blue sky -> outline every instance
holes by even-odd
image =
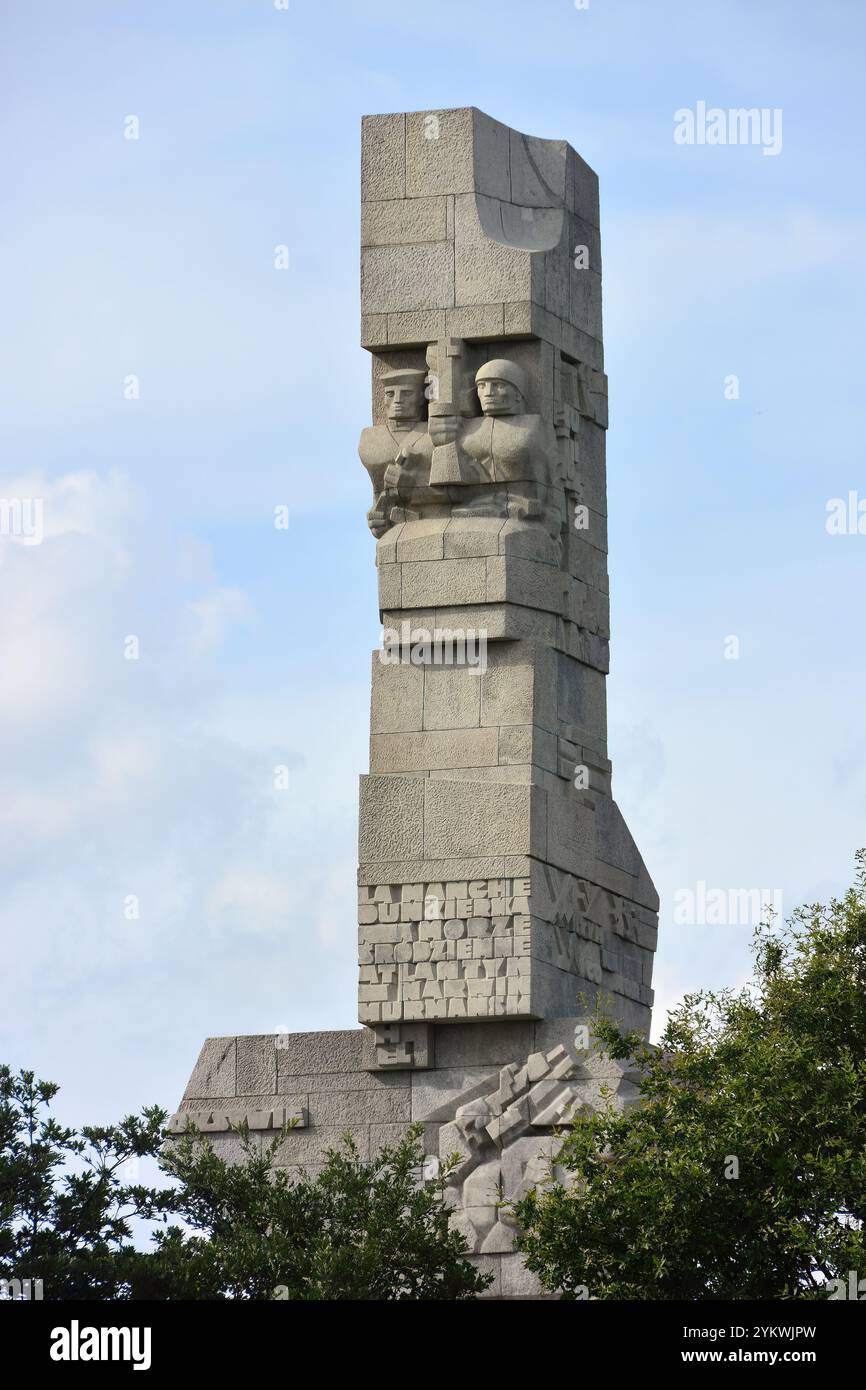
[[[527,134],[568,139],[600,174],[610,426],[608,445],[613,652],[608,704],[615,792],[663,896],[657,972],[659,1015],[686,990],[747,978],[749,928],[676,925],[674,895],[694,886],[782,889],[786,908],[845,888],[866,829],[864,535],[827,535],[826,501],[866,489],[863,370],[865,232],[862,81],[866,12],[860,4],[615,3],[400,6],[260,0],[120,1],[8,8],[0,78],[5,172],[0,237],[4,311],[0,342],[0,497],[44,496],[46,537],[39,547],[0,537],[0,794],[4,992],[0,1056],[62,1083],[65,1118],[103,1122],[150,1101],[174,1107],[205,1035],[355,1025],[354,890],[357,776],[366,766],[369,654],[379,640],[366,476],[356,457],[357,434],[369,418],[369,360],[358,344],[359,123],[363,113],[474,105]],[[674,111],[696,105],[782,109],[783,150],[675,145]],[[290,791],[273,789],[274,765],[291,767]],[[273,508],[290,506],[289,531],[274,531]],[[289,246],[289,270],[273,269],[276,244]],[[140,638],[140,660],[124,660],[126,636]],[[140,400],[123,398],[128,375],[139,377]],[[127,116],[139,118],[140,139],[123,139]],[[740,659],[724,659],[727,636],[740,639]],[[740,399],[724,399],[728,375],[739,377]]]

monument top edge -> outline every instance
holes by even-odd
[[[564,159],[570,153],[591,173],[596,173],[569,141],[563,138],[530,135],[513,127],[475,106],[465,106],[450,108],[432,107],[402,111],[373,112],[364,114],[361,119],[362,127],[365,122],[403,117],[411,117],[423,120],[434,116],[441,119],[447,117],[477,118],[517,138],[530,143],[532,147],[559,151]]]

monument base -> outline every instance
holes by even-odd
[[[191,1118],[226,1160],[241,1160],[241,1142],[228,1126],[246,1118],[254,1145],[265,1143],[292,1116],[297,1126],[279,1143],[277,1166],[315,1176],[346,1133],[351,1131],[363,1160],[375,1155],[384,1144],[397,1144],[413,1121],[423,1124],[422,1145],[428,1172],[447,1155],[457,1153],[461,1159],[446,1197],[454,1209],[453,1223],[465,1236],[473,1261],[494,1279],[483,1297],[498,1299],[537,1299],[545,1294],[513,1248],[515,1226],[508,1210],[497,1204],[514,1201],[545,1180],[559,1143],[558,1130],[579,1111],[602,1108],[606,1086],[619,1106],[631,1103],[638,1091],[629,1064],[612,1061],[588,1046],[587,1019],[578,1017],[528,1021],[420,1025],[207,1039],[170,1128],[179,1133]]]

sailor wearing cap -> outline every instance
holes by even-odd
[[[374,505],[368,513],[368,523],[377,539],[395,523],[390,513],[401,504],[398,489],[402,492],[415,481],[429,477],[432,446],[427,433],[425,386],[426,374],[423,369],[402,368],[385,371],[380,379],[384,402],[384,422],[364,429],[359,444],[359,455],[373,482]]]

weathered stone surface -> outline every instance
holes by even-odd
[[[405,857],[422,855],[424,851],[424,780],[375,776],[361,777],[359,843],[361,860],[383,858],[390,854]]]
[[[463,783],[445,783],[436,781],[427,783],[424,790],[424,853],[432,858],[461,853],[478,854],[531,852],[530,794],[528,788],[521,786],[481,784],[474,786]]]
[[[395,1146],[405,1139],[407,1130],[405,1124],[370,1124],[369,1129],[370,1152],[376,1156],[384,1146]],[[424,1155],[435,1156],[438,1152],[438,1134],[441,1126],[435,1123],[423,1125],[419,1141]],[[428,1173],[431,1168],[428,1163]]]
[[[290,1168],[297,1164],[323,1163],[327,1149],[342,1149],[345,1133],[350,1132],[358,1147],[361,1160],[366,1161],[370,1155],[369,1126],[362,1123],[353,1125],[339,1123],[334,1125],[313,1125],[303,1130],[292,1131],[279,1144],[275,1153],[274,1166]]]
[[[449,522],[444,518],[429,518],[422,521],[409,522],[401,526],[401,534],[397,543],[396,554],[397,562],[432,559],[436,560],[444,558],[444,533]]]
[[[428,666],[424,670],[423,726],[425,730],[443,730],[476,729],[480,723],[482,673],[478,669],[464,666],[455,668]]]
[[[362,318],[361,334],[362,338],[362,346],[374,349],[378,349],[386,347],[388,343],[388,316],[384,314],[364,314]]]
[[[517,1255],[511,1254],[503,1257],[500,1264],[500,1291],[502,1299],[520,1299],[524,1300],[539,1299],[546,1295],[537,1276],[527,1269],[522,1259]]]
[[[476,1255],[472,1257],[472,1262],[480,1273],[490,1276],[491,1282],[481,1297],[495,1299],[502,1297],[501,1258],[495,1255]]]
[[[341,1125],[350,1130],[360,1125],[391,1123],[403,1123],[408,1126],[411,1116],[410,1088],[407,1083],[404,1087],[381,1090],[367,1090],[353,1089],[340,1092],[324,1092],[311,1097],[309,1113],[311,1123],[318,1126]]]
[[[456,1102],[469,1100],[489,1089],[495,1078],[494,1063],[482,1066],[438,1067],[431,1071],[413,1078],[411,1097],[412,1121],[452,1120]],[[474,1028],[475,1033],[488,1031]]]
[[[508,129],[473,107],[454,110],[409,113],[406,118],[407,178],[406,192],[411,197],[424,193],[445,192],[449,193],[478,191],[502,198],[509,198],[510,182],[508,143]]]
[[[493,603],[512,603],[561,615],[565,608],[565,581],[559,568],[549,564],[542,564],[518,557],[513,558],[500,555],[487,557],[486,563],[486,591],[488,600]]]
[[[524,785],[533,781],[539,775],[529,764],[522,766],[514,764],[485,767],[479,766],[465,769],[451,768],[439,770],[430,770],[428,775],[431,780],[448,780],[489,781]]]
[[[533,1049],[535,1024],[519,1022],[490,1022],[482,1028],[472,1025],[441,1025],[437,1027],[437,1064],[445,1068],[463,1067],[497,1067]]]
[[[378,584],[380,612],[400,606],[402,599],[402,566],[395,565],[380,567],[378,577]]]
[[[531,729],[535,712],[534,699],[534,666],[531,652],[522,643],[501,643],[491,652],[487,670],[481,677],[481,725],[493,727],[523,725]]]
[[[365,117],[362,124],[362,171],[361,176],[362,198],[363,203],[379,199],[402,199],[406,191],[405,166],[405,133],[406,119],[403,114],[385,114]]]
[[[281,1083],[306,1073],[342,1073],[359,1070],[361,1063],[362,1029],[336,1031],[275,1034],[278,1075]],[[294,1089],[295,1085],[293,1081],[280,1089]]]
[[[238,1095],[273,1094],[276,1088],[276,1078],[277,1074],[275,1036],[270,1034],[259,1037],[241,1037],[237,1039],[236,1050],[236,1087]]]
[[[470,517],[450,518],[447,523],[444,535],[444,558],[449,559],[475,558],[499,553],[499,535],[506,523],[502,518]]]
[[[405,1075],[400,1072],[373,1070],[354,1071],[347,1069],[333,1072],[295,1073],[286,1072],[281,1079],[285,1087],[291,1086],[308,1097],[310,1093],[318,1094],[328,1092],[351,1090],[386,1090],[406,1085]],[[361,1036],[362,1045],[366,1048],[367,1038],[373,1031],[365,1028],[359,1028],[355,1031]],[[237,1097],[239,1103],[248,1103],[248,1098]],[[294,1092],[287,1092],[288,1100]],[[362,1064],[367,1065],[365,1057]]]
[[[466,604],[483,603],[487,597],[487,574],[483,557],[406,563],[402,567],[402,603],[405,608],[437,607],[453,604]]]
[[[232,1037],[207,1039],[204,1044],[184,1095],[205,1098],[233,1097],[236,1093],[237,1074],[236,1061],[237,1054],[236,1039]]]
[[[362,246],[395,245],[446,240],[446,201],[444,197],[422,197],[410,199],[399,199],[364,203],[362,208],[361,239]]]
[[[443,337],[446,331],[446,311],[442,309],[418,309],[387,314],[387,341],[389,346],[420,346]]]
[[[372,314],[406,310],[433,309],[454,302],[454,249],[445,241],[436,241],[423,244],[378,245],[366,247],[363,255],[361,301],[363,312]]]
[[[516,856],[510,871],[506,871],[507,859],[500,855],[472,857],[457,857],[445,859],[429,859],[393,860],[367,863],[359,868],[359,885],[370,886],[388,883],[413,884],[421,882],[499,878],[504,876],[519,877],[529,872],[529,861]]]
[[[380,660],[381,652],[373,652],[372,672],[371,735],[420,731],[423,727],[424,689],[424,672],[421,667],[409,665],[385,664]]]
[[[462,338],[471,341],[475,339],[498,338],[504,335],[504,304],[500,303],[466,305],[446,311],[446,335]]]
[[[246,1144],[239,1134],[228,1132],[218,1132],[206,1135],[206,1140],[218,1156],[228,1163],[237,1164],[246,1163],[249,1151],[255,1155],[261,1152],[263,1140],[268,1141],[274,1138],[273,1134],[264,1134],[258,1131],[253,1131],[248,1136]]]
[[[388,773],[423,770],[463,768],[470,769],[496,766],[498,757],[498,729],[473,729],[455,731],[380,735],[371,737],[371,771]]]
[[[532,297],[532,266],[525,251],[490,239],[485,228],[494,223],[499,213],[495,200],[488,200],[476,195],[464,195],[455,198],[455,230],[454,296],[456,304],[462,306],[503,303]]]

